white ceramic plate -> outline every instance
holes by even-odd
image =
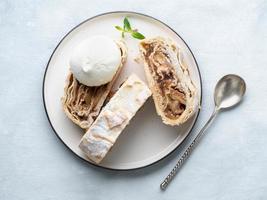
[[[67,118],[63,111],[60,99],[62,96],[66,77],[69,71],[69,67],[68,63],[73,48],[78,44],[90,36],[98,34],[105,34],[115,39],[119,40],[121,35],[114,27],[116,24],[122,26],[123,18],[128,15],[132,27],[136,28],[147,37],[161,36],[173,39],[183,51],[185,56],[185,60],[187,63],[194,82],[199,92],[199,97],[201,100],[201,81],[199,69],[192,53],[189,48],[183,40],[178,34],[165,24],[156,19],[142,14],[130,12],[113,12],[99,15],[89,19],[72,29],[61,41],[53,53],[48,63],[44,77],[43,88],[43,96],[46,112],[50,123],[56,134],[71,151],[81,158],[91,163],[91,162],[81,151],[78,147],[79,142],[84,132]],[[176,149],[190,132],[197,118],[199,111],[186,123],[179,127],[172,127],[163,124],[160,118],[156,113],[153,101],[149,99],[144,106],[131,121],[110,152],[99,166],[110,169],[127,170],[148,166],[164,158]],[[125,40],[128,47],[128,56],[126,64],[115,86],[116,88],[130,73],[136,73],[139,77],[145,81],[144,71],[142,66],[133,60],[138,56],[138,40],[126,36]]]

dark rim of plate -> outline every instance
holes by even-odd
[[[73,28],[62,38],[53,51],[53,52],[50,57],[46,66],[43,78],[42,93],[43,102],[45,111],[48,121],[52,128],[55,134],[59,139],[67,148],[68,149],[80,159],[90,164],[99,168],[115,171],[129,171],[141,169],[151,166],[160,162],[175,152],[179,146],[183,144],[187,137],[189,136],[193,129],[198,119],[200,111],[200,109],[198,111],[196,118],[193,123],[192,127],[187,135],[181,142],[179,145],[166,155],[160,159],[145,166],[128,169],[117,169],[106,167],[99,165],[98,165],[83,158],[78,155],[71,149],[70,149],[60,137],[53,126],[53,125],[49,117],[45,101],[45,92],[44,94],[45,82],[46,74],[51,60],[58,47],[59,47],[62,42],[70,33],[83,24],[95,18],[105,15],[117,13],[127,13],[134,14],[150,18],[159,22],[170,29],[172,31],[182,40],[189,50],[192,55],[197,67],[198,73],[200,80],[200,88],[201,92],[200,99],[200,106],[201,108],[202,102],[202,80],[200,71],[199,66],[197,62],[193,53],[190,48],[181,36],[173,29],[168,25],[160,20],[157,19],[149,15],[132,11],[110,11],[112,12],[107,12],[96,15],[85,20],[77,25]]]

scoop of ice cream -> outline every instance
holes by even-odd
[[[74,49],[73,53],[70,60],[70,69],[76,79],[81,83],[88,86],[99,86],[107,83],[111,81],[115,74],[118,69],[121,62],[121,54],[120,50],[115,41],[108,37],[104,36],[94,36],[84,41]]]

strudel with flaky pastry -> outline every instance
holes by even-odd
[[[107,97],[110,92],[113,85],[119,75],[122,68],[125,62],[127,53],[127,48],[123,42],[117,41],[116,43],[120,51],[121,55],[121,60],[119,64],[118,68],[114,76],[111,81],[105,84],[98,86],[88,86],[84,84],[77,80],[77,79],[71,71],[67,78],[66,85],[64,91],[64,95],[62,99],[63,108],[67,116],[76,124],[82,128],[87,130],[91,125],[98,115]],[[93,45],[91,48],[95,48]]]
[[[180,49],[170,40],[160,37],[142,40],[140,44],[140,48],[141,56],[143,60],[146,77],[150,88],[152,92],[153,99],[156,107],[157,112],[161,117],[164,123],[170,125],[178,125],[183,123],[193,115],[198,106],[198,96],[196,88],[190,76],[187,66],[183,60],[182,53]]]
[[[151,92],[147,86],[135,75],[131,75],[122,85],[102,110],[99,115],[86,133],[83,137],[81,141],[79,146],[84,153],[93,161],[96,163],[100,163],[112,147],[121,133],[139,109],[151,95]]]

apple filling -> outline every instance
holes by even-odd
[[[144,44],[143,46],[146,50],[144,57],[147,63],[148,63],[148,67],[156,83],[155,87],[156,87],[163,100],[162,105],[164,112],[165,116],[171,119],[177,119],[184,111],[186,107],[186,97],[182,87],[174,69],[172,61],[165,46],[163,44],[154,42],[155,43]]]

